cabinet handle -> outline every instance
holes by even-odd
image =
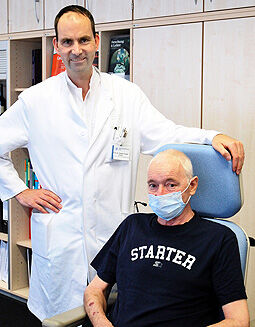
[[[87,0],[85,2],[85,6],[88,11],[89,9],[89,1]]]
[[[194,0],[195,4],[196,6],[198,1],[198,0]]]
[[[35,16],[38,24],[40,20],[40,18],[38,16],[37,7],[38,9],[37,3],[41,2],[39,1],[41,0],[34,0],[34,2]]]

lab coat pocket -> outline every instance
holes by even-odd
[[[51,223],[53,219],[54,214],[52,213],[48,214],[38,213],[34,213],[33,211],[31,219],[31,236],[32,248],[33,252],[42,257],[47,258],[49,253],[50,240],[51,230]]]

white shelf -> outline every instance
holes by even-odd
[[[15,92],[22,92],[27,88],[15,88]]]
[[[3,290],[7,291],[8,290],[7,283],[1,280],[0,281],[0,289]]]
[[[28,248],[32,249],[31,240],[29,239],[27,240],[25,240],[17,242],[17,245],[27,248]]]
[[[4,233],[1,232],[0,235],[0,240],[2,240],[6,242],[8,242],[8,234]]]
[[[29,287],[27,287],[13,291],[10,292],[15,295],[16,295],[25,299],[28,299],[29,293]]]

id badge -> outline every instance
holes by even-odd
[[[127,147],[121,146],[123,145],[118,145],[114,144],[113,146],[112,144],[112,159],[114,160],[118,160],[129,161],[130,157],[130,149]]]

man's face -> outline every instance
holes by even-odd
[[[185,173],[184,169],[178,160],[174,158],[163,158],[154,161],[153,160],[148,170],[148,177],[147,181],[148,187],[148,193],[157,196],[166,194],[185,190],[189,182]],[[183,201],[186,202],[190,195],[189,187],[182,195]]]
[[[54,46],[57,52],[61,57],[65,65],[68,74],[70,78],[74,80],[82,76],[91,74],[92,65],[94,58],[96,50],[97,51],[99,43],[99,39],[98,35],[94,38],[91,26],[91,22],[86,16],[76,13],[72,12],[68,12],[63,15],[60,19],[58,23],[58,41],[54,37],[53,42]]]

